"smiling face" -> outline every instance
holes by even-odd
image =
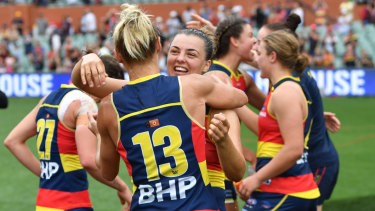
[[[186,75],[195,73],[197,74],[201,74],[209,68],[210,62],[205,59],[206,55],[204,41],[200,38],[193,35],[179,34],[175,36],[175,37],[171,43],[168,53],[167,62],[167,69],[168,75],[172,76],[181,75]]]

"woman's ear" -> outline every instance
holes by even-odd
[[[158,54],[162,51],[162,48],[161,41],[160,37],[158,37],[157,42],[156,50]]]
[[[210,60],[206,61],[206,64],[204,65],[202,73],[203,73],[207,72],[212,62],[212,60]]]
[[[277,55],[275,51],[272,51],[270,55],[270,59],[271,63],[275,63],[277,59]]]
[[[123,63],[122,57],[117,53],[116,49],[114,49],[114,56],[119,63]]]
[[[238,39],[234,37],[230,37],[230,42],[233,46],[238,47],[240,44]]]

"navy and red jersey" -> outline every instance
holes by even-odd
[[[231,70],[229,67],[222,63],[216,60],[213,60],[211,65],[208,71],[206,72],[212,72],[216,71],[223,72],[228,75],[231,79],[233,86],[239,89],[244,91],[246,94],[247,88],[246,79],[242,72],[238,70],[236,71]]]
[[[218,210],[208,179],[205,150],[205,128],[189,116],[185,108],[182,98],[182,89],[180,78],[176,76],[163,76],[157,74],[141,78],[130,82],[120,90],[115,91],[112,95],[113,104],[118,113],[120,130],[118,144],[118,152],[126,164],[130,176],[134,185],[131,210]]]
[[[307,161],[307,151],[305,151],[301,158],[289,169],[281,174],[266,181],[259,187],[258,191],[274,193],[279,193],[307,199],[313,199],[319,197],[319,191],[317,186],[313,179],[313,175]],[[257,151],[257,164],[256,169],[257,171],[271,161],[281,149],[283,147],[284,143],[276,117],[269,113],[268,106],[273,93],[278,86],[286,81],[292,81],[299,84],[299,78],[285,77],[275,84],[269,93],[262,109],[259,115],[259,133]],[[308,114],[304,122],[304,129],[305,140],[308,139],[310,124],[311,120]],[[309,105],[309,95],[302,86],[301,86],[306,98],[307,105]]]
[[[49,94],[41,105],[37,114],[36,120],[37,124],[37,149],[40,161],[41,169],[40,182],[36,205],[38,210],[44,210],[49,208],[53,208],[57,210],[64,210],[87,207],[92,207],[89,196],[87,176],[85,171],[80,162],[75,141],[75,130],[64,125],[59,116],[60,103],[67,94],[71,92],[81,92],[76,87],[65,85]]]
[[[320,167],[322,167],[334,165],[338,165],[339,161],[338,154],[328,134],[325,123],[324,116],[323,104],[319,89],[316,82],[311,75],[310,71],[307,69],[303,71],[301,77],[300,75],[301,82],[306,88],[310,94],[312,102],[311,107],[311,113],[312,123],[310,136],[307,144],[309,152],[308,160],[311,168],[314,171]]]

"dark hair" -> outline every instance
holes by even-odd
[[[113,56],[107,55],[102,55],[104,56],[100,56],[100,58],[102,61],[105,67],[105,71],[108,75],[108,77],[118,79],[124,79],[124,71],[120,65],[120,64]]]
[[[191,35],[201,38],[203,40],[205,47],[206,56],[205,59],[208,60],[212,59],[214,49],[214,45],[213,42],[209,36],[209,35],[204,32],[200,30],[189,28],[188,29],[184,29],[179,31],[171,40],[171,42],[172,42],[176,35],[180,34]]]
[[[113,56],[109,55],[101,55],[103,56],[99,56],[99,57],[102,61],[105,67],[105,72],[107,73],[108,77],[118,79],[123,79],[125,78],[123,69],[120,65],[120,64]],[[91,49],[88,49],[83,51],[85,55],[92,53],[94,53],[95,52]]]
[[[287,18],[285,23],[275,22],[277,23],[272,23],[265,25],[266,28],[272,31],[283,30],[289,30],[289,32],[293,34],[297,39],[298,37],[299,36],[295,32],[298,26],[301,22],[301,19],[299,15],[292,13]]]
[[[214,58],[219,58],[224,55],[229,51],[230,39],[232,37],[239,38],[241,33],[243,32],[243,25],[249,24],[246,21],[241,18],[233,17],[229,17],[219,23],[215,32],[215,45],[217,49],[215,53]]]

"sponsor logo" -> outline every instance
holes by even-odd
[[[179,178],[178,180],[174,179],[169,181],[169,187],[163,186],[161,182],[153,184],[149,184],[139,185],[138,189],[140,193],[139,200],[139,204],[146,204],[155,202],[163,202],[165,199],[170,200],[175,200],[182,199],[186,198],[187,192],[195,187],[197,181],[195,177],[189,176],[190,177]],[[176,190],[178,186],[178,191]]]

